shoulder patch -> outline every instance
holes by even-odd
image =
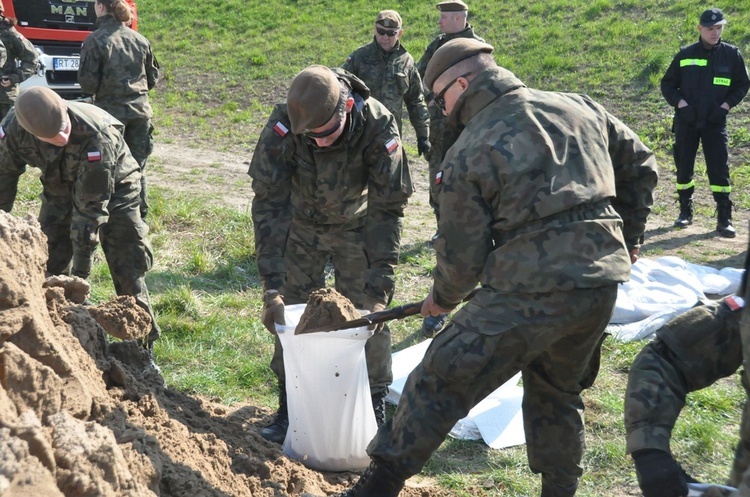
[[[273,127],[274,131],[283,138],[289,131],[289,129],[280,121],[278,121]]]
[[[393,151],[399,148],[399,143],[396,137],[393,137],[385,143],[385,145],[386,149],[389,154],[393,153]]]
[[[6,137],[6,133],[3,127],[1,125],[0,128],[0,139],[4,139]]]
[[[442,182],[443,171],[438,171],[435,177],[435,185],[440,185]]]
[[[87,151],[87,158],[89,162],[97,162],[101,161],[102,156],[101,151],[95,148],[92,148]]]
[[[347,63],[351,61],[352,60],[352,56],[350,55],[349,55],[346,60],[345,62]]]

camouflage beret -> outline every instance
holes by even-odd
[[[395,29],[401,28],[402,24],[402,20],[400,16],[397,11],[391,10],[385,10],[378,13],[375,23],[383,27]]]
[[[424,83],[431,90],[434,83],[446,70],[464,60],[481,53],[492,53],[495,48],[491,45],[472,38],[456,38],[442,45],[435,53],[428,64],[425,72]]]
[[[63,131],[67,124],[67,107],[63,100],[58,94],[46,87],[33,87],[21,92],[17,98],[14,106],[17,119],[20,125],[28,132],[40,138],[53,138]]]
[[[468,6],[463,1],[459,0],[454,0],[448,1],[441,2],[436,5],[436,8],[441,11],[448,12],[453,12],[468,11]]]
[[[307,130],[315,129],[327,123],[333,116],[337,109],[340,97],[341,89],[338,78],[327,66],[313,65],[300,72],[293,80],[288,91],[287,100],[287,107],[293,134],[300,134]]]

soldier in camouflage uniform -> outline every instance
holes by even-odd
[[[465,37],[444,44],[435,54],[426,71],[425,84],[436,92],[435,103],[465,128],[437,171],[436,199],[441,210],[435,247],[437,256],[433,286],[422,307],[422,315],[450,312],[480,283],[480,289],[433,340],[420,364],[410,373],[394,417],[381,426],[367,449],[373,461],[355,487],[340,495],[348,497],[397,497],[406,479],[419,472],[453,427],[473,406],[521,370],[524,390],[523,412],[529,464],[533,472],[542,474],[542,497],[573,497],[583,470],[580,466],[584,445],[581,390],[591,386],[597,374],[604,331],[614,309],[618,283],[628,280],[638,252],[657,179],[655,156],[628,127],[587,96],[531,90],[506,69],[496,66],[490,45]]]
[[[461,0],[439,2],[436,7],[440,12],[440,17],[438,23],[442,33],[428,45],[417,65],[418,71],[423,79],[427,67],[436,50],[448,41],[459,38],[471,38],[481,41],[485,41],[475,34],[471,25],[467,22],[468,14],[468,6]],[[433,96],[428,89],[426,97],[429,104],[431,150],[427,156],[429,165],[430,178],[429,185],[429,202],[438,218],[439,214],[434,194],[435,184],[435,175],[447,151],[460,134],[460,130],[453,124],[447,124],[442,112],[439,108],[431,103]],[[442,329],[447,321],[447,315],[427,316],[423,321],[422,330],[423,334],[429,338]]]
[[[122,135],[123,125],[104,111],[89,104],[64,101],[50,89],[35,86],[20,94],[15,105],[0,125],[0,209],[10,213],[15,200],[19,176],[24,172],[27,164],[41,170],[42,204],[39,218],[42,230],[48,238],[48,274],[62,274],[72,257],[72,274],[84,278],[90,275],[92,254],[100,241],[106,258],[117,295],[133,295],[138,303],[152,316],[152,329],[145,344],[149,346],[158,337],[159,331],[153,314],[145,281],[145,273],[150,269],[153,259],[151,248],[147,238],[148,226],[140,219],[140,173],[138,165],[130,154]]]
[[[742,362],[742,350],[740,336],[740,319],[745,300],[739,295],[733,295],[719,301],[696,307],[674,318],[656,332],[656,338],[642,349],[631,366],[625,398],[626,450],[633,458],[640,487],[645,497],[680,497],[688,494],[688,483],[695,482],[672,457],[670,449],[671,434],[688,393],[704,388],[737,371]],[[735,485],[747,465],[747,451],[740,443],[730,484]]]
[[[94,95],[94,104],[110,113],[125,126],[124,137],[133,157],[139,163],[141,174],[141,217],[145,220],[148,210],[145,169],[148,158],[153,150],[153,140],[152,109],[149,102],[148,92],[155,87],[159,77],[159,66],[148,39],[125,25],[131,21],[131,7],[123,0],[96,0],[95,4],[98,28],[85,39],[81,52],[78,80],[83,92]]]
[[[408,112],[410,121],[416,132],[419,155],[426,155],[430,152],[429,133],[429,114],[422,90],[422,80],[412,57],[399,41],[403,32],[401,16],[395,11],[385,10],[378,13],[375,23],[373,42],[358,49],[349,56],[342,67],[357,76],[367,85],[371,92],[371,97],[381,102],[393,115],[398,125],[399,133],[402,133],[402,109],[405,102]]]
[[[38,66],[38,54],[33,45],[15,29],[16,19],[4,17],[4,6],[0,0],[0,40],[4,46],[7,54],[0,63],[2,67],[2,75],[0,75],[0,120],[4,117],[12,106],[19,92],[19,84],[34,74]]]
[[[362,81],[345,70],[313,65],[297,75],[290,86],[286,103],[276,105],[259,139],[249,168],[254,194],[252,209],[258,268],[264,291],[263,323],[275,335],[275,323],[283,323],[284,304],[306,303],[312,290],[324,287],[325,265],[331,259],[335,270],[335,288],[360,308],[380,311],[390,302],[394,289],[394,268],[398,261],[402,218],[407,201],[413,190],[409,170],[403,159],[402,146],[395,118],[379,101],[369,98],[369,91]],[[371,392],[377,420],[383,422],[385,415],[385,395],[392,380],[390,331],[384,326],[365,345]],[[271,368],[279,380],[279,409],[273,423],[260,432],[265,438],[282,444],[288,425],[288,418],[282,348],[277,336]]]

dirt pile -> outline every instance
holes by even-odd
[[[305,331],[328,325],[339,324],[362,317],[350,300],[332,288],[322,288],[311,292],[307,304],[294,333],[298,334],[305,333]]]
[[[35,219],[17,219],[0,211],[0,359],[0,496],[88,497],[199,496],[288,496],[307,492],[322,495],[342,490],[357,477],[351,473],[322,475],[286,458],[278,445],[263,440],[257,430],[269,421],[270,410],[247,405],[229,407],[209,400],[195,398],[166,387],[159,370],[135,340],[109,342],[87,306],[80,305],[89,290],[78,280],[45,280],[46,241]],[[148,328],[134,304],[123,298],[97,307],[95,312],[110,331],[134,338],[145,334],[136,327]],[[408,488],[401,495],[439,495],[429,489]]]

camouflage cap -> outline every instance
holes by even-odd
[[[379,12],[376,18],[376,24],[386,28],[399,29],[402,25],[402,20],[400,16],[397,11],[391,10],[385,10],[380,12]]]
[[[458,63],[473,56],[483,53],[492,53],[494,49],[493,46],[472,38],[457,38],[447,42],[438,49],[433,56],[427,66],[425,73],[424,82],[427,87],[431,89],[436,80],[448,69]]]
[[[333,116],[337,109],[340,97],[341,90],[338,78],[327,66],[313,65],[300,72],[293,80],[288,91],[287,100],[287,106],[293,134],[300,134],[307,130],[315,129],[327,123]]]
[[[15,113],[19,123],[26,131],[40,138],[53,138],[63,131],[67,124],[66,114],[67,106],[59,95],[47,87],[33,87],[21,92],[15,103]]]
[[[448,12],[453,12],[468,11],[468,7],[467,4],[460,0],[454,0],[448,1],[441,2],[436,5],[436,8],[441,11]]]

